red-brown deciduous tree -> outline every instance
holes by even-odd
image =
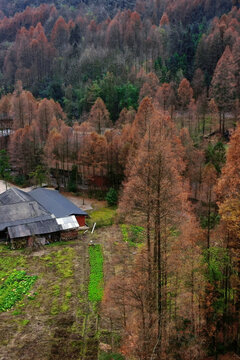
[[[53,28],[51,35],[51,40],[54,45],[56,49],[60,50],[64,48],[68,43],[69,37],[69,27],[67,23],[65,21],[61,15],[56,22]]]
[[[10,100],[10,109],[9,114],[13,119],[13,125],[14,129],[17,129],[22,128],[27,125],[31,125],[31,124],[36,117],[37,106],[37,102],[33,96],[29,91],[23,91],[21,81],[17,82],[15,90],[13,94],[11,95]]]
[[[222,56],[218,62],[215,70],[211,84],[210,94],[215,100],[218,107],[220,116],[219,125],[219,130],[224,132],[225,128],[225,113],[230,110],[233,105],[236,94],[236,86],[235,69],[235,65],[233,57],[229,46],[227,46]]]
[[[186,110],[191,101],[191,100],[193,96],[193,91],[189,82],[185,77],[181,82],[178,89],[178,93],[180,104],[183,110]]]
[[[41,164],[42,160],[41,153],[41,147],[37,130],[34,125],[26,125],[26,126],[15,131],[10,137],[9,151],[10,155],[10,161],[18,171],[20,173],[27,177],[30,173],[36,169],[37,165]]]
[[[167,229],[177,223],[177,219],[176,214],[182,209],[183,203],[186,199],[186,195],[184,183],[181,174],[184,169],[184,164],[182,158],[182,147],[180,142],[175,135],[175,131],[170,119],[162,114],[155,111],[147,97],[142,105],[146,107],[144,117],[140,112],[136,117],[135,122],[138,137],[144,129],[145,129],[145,136],[139,137],[139,143],[134,160],[130,156],[128,166],[128,179],[125,185],[123,195],[120,204],[120,213],[127,214],[132,217],[137,216],[138,220],[146,229],[148,271],[149,283],[153,281],[154,287],[147,290],[151,298],[155,293],[157,301],[156,314],[157,314],[158,344],[158,352],[161,352],[162,321],[163,311],[165,307],[163,299],[164,291],[164,287],[166,283],[166,265],[164,259],[164,252]],[[149,298],[149,309],[153,309]],[[140,133],[137,125],[142,124]],[[151,231],[154,234],[152,239]],[[146,111],[151,108],[151,112]]]
[[[164,12],[160,21],[160,25],[161,27],[168,26],[169,24],[169,20],[168,16],[166,12]]]
[[[134,120],[136,113],[136,112],[133,108],[127,109],[128,108],[123,108],[119,115],[119,117],[115,124],[115,127],[120,129],[124,127],[127,124],[132,124],[132,123]]]
[[[96,129],[96,130],[100,135],[103,129],[113,126],[112,125],[112,123],[110,119],[109,113],[102,99],[98,97],[90,111],[88,122]]]
[[[175,101],[175,97],[173,89],[171,85],[172,84],[164,83],[158,88],[155,99],[160,106],[164,111],[169,110],[170,107],[173,108]],[[172,111],[170,111],[170,112],[172,116]]]

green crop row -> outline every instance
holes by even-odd
[[[90,246],[89,249],[90,272],[90,276],[88,290],[88,297],[91,302],[96,302],[101,301],[101,300],[103,296],[103,256],[102,252],[101,245],[96,245],[94,246]]]
[[[16,302],[21,300],[22,299],[24,294],[28,293],[28,292],[35,282],[37,278],[37,276],[28,276],[25,271],[20,271],[14,270],[12,273],[4,282],[0,287],[0,312],[2,312],[6,311],[10,309],[14,306]]]

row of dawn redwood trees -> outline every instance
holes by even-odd
[[[240,311],[239,277],[240,251],[239,238],[240,232],[239,221],[240,211],[239,192],[240,128],[239,125],[230,142],[226,163],[221,174],[217,172],[218,165],[210,162],[203,167],[202,180],[202,203],[208,215],[212,215],[211,208],[214,204],[213,197],[217,197],[222,221],[216,226],[201,227],[196,217],[197,209],[189,200],[190,188],[189,180],[193,181],[192,174],[187,171],[193,161],[197,167],[197,162],[193,155],[190,142],[184,128],[179,134],[169,116],[158,110],[151,102],[149,98],[145,98],[142,102],[129,132],[129,147],[126,168],[126,178],[119,206],[119,220],[143,226],[145,230],[145,244],[132,260],[120,249],[118,274],[109,280],[106,287],[103,311],[105,316],[122,327],[123,333],[122,351],[127,358],[148,359],[202,359],[208,354],[216,355],[221,351],[229,349],[239,351]]]
[[[208,127],[209,131],[216,129],[219,116],[217,106],[214,99],[205,104],[204,111],[194,102],[192,89],[189,82],[185,79],[181,81],[176,96],[171,84],[164,83],[160,85],[158,79],[154,73],[147,74],[143,71],[141,75],[143,84],[139,99],[140,105],[136,116],[136,111],[132,108],[122,110],[114,126],[111,120],[110,115],[102,99],[98,97],[82,125],[76,122],[72,127],[66,124],[66,116],[58,102],[46,99],[36,100],[30,92],[23,89],[19,81],[13,93],[2,97],[0,103],[0,112],[3,117],[13,119],[13,126],[14,132],[11,136],[9,150],[12,164],[16,170],[26,177],[40,164],[49,168],[56,168],[71,171],[73,164],[78,166],[82,179],[89,175],[87,169],[91,168],[96,170],[97,174],[103,174],[109,178],[110,184],[119,187],[124,176],[124,171],[126,164],[126,156],[134,137],[129,135],[134,130],[135,125],[131,128],[135,116],[139,117],[145,110],[146,98],[158,109],[164,113],[170,113],[172,119],[183,128],[189,128],[181,131],[181,140],[188,150],[185,156],[191,162],[186,170],[190,178],[192,190],[196,196],[200,189],[201,175],[201,164],[204,160],[202,152],[194,147],[189,135],[198,136],[200,129],[200,124],[204,124],[203,117],[208,118]],[[238,106],[236,102],[236,109],[232,116],[237,119]],[[176,111],[176,102],[180,104]],[[110,129],[102,135],[106,129]]]

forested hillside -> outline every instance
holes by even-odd
[[[119,336],[117,345],[111,347],[127,359],[156,360],[182,360],[239,359],[240,352],[240,123],[240,2],[236,0],[130,0],[112,1],[98,0],[12,1],[0,0],[0,142],[2,150],[0,154],[0,174],[2,179],[23,186],[46,183],[84,197],[88,196],[107,200],[110,206],[117,206],[117,216],[104,224],[112,233],[121,234],[123,243],[128,246],[130,258],[124,259],[118,256],[114,243],[106,252],[116,251],[111,258],[111,276],[105,274],[104,294],[101,306],[97,307],[98,316],[108,319],[114,336]],[[111,359],[103,350],[102,360]]]

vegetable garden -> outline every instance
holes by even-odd
[[[21,300],[25,294],[27,294],[37,279],[37,276],[28,276],[25,271],[20,271],[14,270],[6,279],[0,287],[0,312],[2,312],[6,311],[10,309],[14,306],[16,302]]]

